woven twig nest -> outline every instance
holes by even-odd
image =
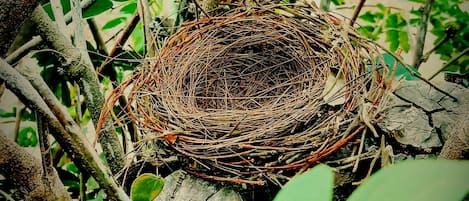
[[[268,6],[261,8],[253,8],[219,17],[204,18],[194,22],[187,23],[165,43],[151,69],[142,69],[115,91],[115,97],[131,86],[128,96],[130,115],[137,123],[143,137],[140,145],[156,144],[154,160],[163,161],[165,157],[177,156],[182,163],[182,167],[195,175],[218,180],[259,184],[268,177],[279,176],[286,172],[293,172],[309,166],[335,151],[374,121],[376,114],[376,109],[384,97],[382,80],[376,69],[375,60],[380,57],[379,51],[371,42],[361,37],[349,26],[326,13],[313,9]],[[148,147],[139,151],[148,152]]]

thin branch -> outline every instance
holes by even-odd
[[[156,52],[155,40],[152,34],[149,26],[148,26],[151,22],[152,21],[149,7],[148,0],[138,0],[137,5],[138,3],[138,12],[142,21],[145,40],[145,50],[146,50],[144,54],[147,57],[153,58],[155,56]]]
[[[9,89],[25,104],[31,109],[37,112],[42,116],[44,121],[48,122],[51,129],[51,133],[60,145],[67,148],[66,151],[72,158],[74,162],[81,170],[89,172],[106,192],[111,200],[130,200],[127,196],[112,178],[104,165],[83,134],[72,123],[71,118],[64,108],[59,105],[55,105],[53,108],[56,114],[53,113],[42,97],[30,83],[25,78],[2,59],[0,59],[0,66],[2,69],[0,72],[0,80],[4,81]],[[55,96],[50,96],[51,100],[58,102]],[[33,76],[35,73],[31,73]],[[46,90],[50,92],[50,89]]]
[[[94,18],[89,18],[91,19],[87,19],[87,23],[89,27],[92,34],[93,38],[96,43],[96,46],[97,50],[102,51],[100,52],[107,55],[108,53],[105,43],[99,31],[99,29]]]
[[[27,42],[10,54],[5,58],[5,61],[10,64],[14,64],[15,63],[24,56],[32,49],[37,46],[43,41],[41,37],[39,36],[33,36],[31,40]]]
[[[426,62],[432,53],[436,51],[436,50],[442,46],[451,39],[455,35],[457,31],[451,28],[446,30],[445,37],[436,45],[430,50],[423,55],[420,59],[420,63],[422,63]]]
[[[425,7],[424,5],[421,21],[420,27],[418,28],[417,35],[416,48],[414,54],[412,66],[414,66],[418,70],[422,62],[421,58],[422,58],[425,41],[427,30],[428,22],[434,0],[426,0]]]
[[[434,77],[440,73],[446,68],[455,62],[460,58],[465,55],[469,52],[469,47],[466,47],[464,50],[454,57],[452,58],[436,72],[427,80],[432,80]]]
[[[56,22],[59,28],[62,32],[67,32],[62,34],[68,35],[66,22],[65,19],[62,6],[61,0],[50,0],[50,2],[53,14]]]
[[[449,97],[455,102],[459,101],[458,100],[458,99],[447,92],[439,88],[430,82],[426,79],[416,73],[412,70],[411,69],[408,64],[405,63],[402,59],[392,52],[385,48],[381,45],[377,43],[375,43],[376,46],[393,56],[396,60],[397,61],[403,65],[404,67],[411,75],[416,77],[423,81],[439,92]]]
[[[37,25],[39,33],[44,40],[63,55],[63,64],[62,66],[68,75],[79,83],[84,96],[86,105],[95,126],[99,119],[101,109],[104,102],[104,98],[99,81],[92,64],[86,51],[82,51],[73,46],[70,41],[59,31],[57,26],[49,17],[41,7],[39,7],[33,12],[32,21]],[[105,155],[112,172],[115,173],[119,172],[124,166],[124,154],[118,138],[118,135],[114,128],[110,117],[106,119],[105,123],[107,130],[103,130],[102,134],[98,140],[102,146]]]
[[[360,0],[360,1],[357,6],[355,10],[354,11],[353,15],[349,24],[351,26],[353,26],[355,22],[358,17],[358,16],[362,9],[364,4],[365,4],[366,0]]]
[[[34,0],[1,0],[0,3],[0,57],[5,57],[8,50],[12,44],[21,27],[24,23],[31,15],[33,11],[36,7],[38,5],[38,1]]]
[[[102,74],[106,71],[107,71],[109,67],[111,67],[113,61],[115,56],[116,56],[121,52],[124,45],[137,25],[140,19],[138,12],[136,12],[133,17],[132,19],[124,30],[111,51],[106,59],[101,66],[97,69],[98,74]]]

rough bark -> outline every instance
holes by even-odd
[[[129,200],[128,196],[125,193],[112,178],[111,174],[107,170],[90,144],[80,130],[72,126],[63,115],[67,115],[69,113],[63,111],[60,115],[55,116],[49,108],[41,96],[26,79],[2,59],[0,59],[0,80],[5,81],[7,88],[11,90],[27,107],[37,112],[42,116],[44,121],[48,122],[53,136],[71,157],[75,164],[82,170],[86,171],[95,178],[98,183],[106,192],[110,200]]]
[[[441,152],[440,153],[438,158],[441,159],[460,160],[465,159],[469,159],[469,111],[466,110],[469,106],[469,100],[467,100],[461,104],[459,108],[462,112],[452,126],[448,133],[447,138]]]
[[[38,7],[33,13],[32,20],[37,26],[41,36],[50,46],[64,55],[63,67],[68,75],[78,82],[85,98],[85,102],[95,126],[99,119],[101,109],[104,103],[104,96],[101,90],[98,78],[89,59],[83,59],[80,50],[74,47],[70,40],[61,33],[57,26],[48,16],[42,8]],[[101,131],[98,140],[102,147],[108,163],[114,175],[124,167],[124,155],[122,147],[120,144],[117,133],[113,128],[110,117],[106,120],[105,127],[110,129]]]
[[[30,17],[34,9],[37,5],[37,0],[1,0],[0,3],[0,56],[4,57],[15,38],[24,21]]]
[[[55,169],[47,174],[45,174],[40,161],[20,147],[13,141],[6,137],[2,130],[0,130],[0,173],[13,183],[20,194],[26,200],[38,201],[40,200],[47,201],[68,200],[72,199],[66,190],[63,184],[60,180]]]

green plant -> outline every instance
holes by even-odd
[[[376,172],[355,190],[347,200],[350,201],[370,201],[374,200],[387,201],[417,201],[421,200],[430,201],[436,201],[440,200],[455,201],[462,200],[469,192],[469,161],[420,160],[410,160],[398,163],[382,169]],[[285,185],[275,197],[274,201],[288,201],[292,200],[315,201],[328,201],[332,200],[332,180],[333,170],[325,165],[318,165],[310,170],[294,178]]]

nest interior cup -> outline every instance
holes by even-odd
[[[375,116],[377,107],[383,99],[383,82],[376,70],[375,60],[381,55],[372,43],[358,35],[352,28],[326,13],[312,9],[289,10],[285,7],[272,6],[233,12],[224,16],[207,18],[187,23],[167,41],[159,53],[154,65],[149,69],[143,69],[129,80],[133,84],[127,100],[134,105],[131,116],[137,121],[145,143],[156,142],[165,149],[164,153],[154,150],[162,155],[154,158],[161,158],[177,155],[183,163],[182,167],[198,176],[225,181],[260,184],[267,178],[309,166],[333,152],[366,127],[362,122],[369,123]]]

